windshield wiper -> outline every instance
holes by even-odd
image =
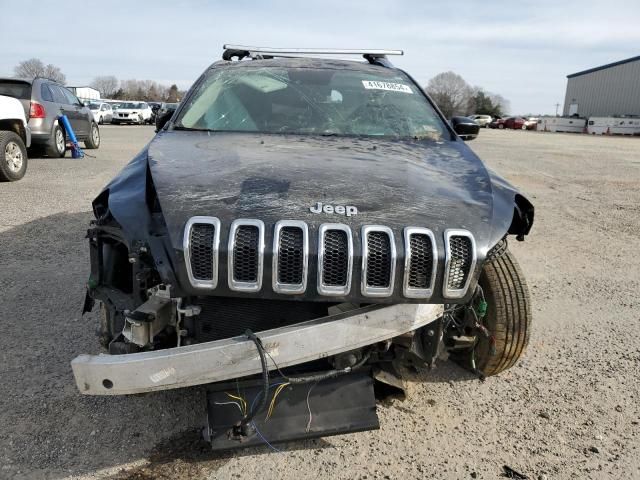
[[[181,125],[177,125],[173,127],[174,130],[189,131],[206,131],[210,132],[215,130],[199,128],[186,127]]]

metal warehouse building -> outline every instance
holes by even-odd
[[[577,114],[582,117],[599,116],[617,116],[640,115],[640,56],[635,57],[579,72],[567,76],[568,80],[563,113],[565,117]]]

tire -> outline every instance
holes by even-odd
[[[499,124],[497,128],[500,129],[504,129],[504,125],[503,124]]]
[[[0,131],[0,181],[17,181],[24,177],[27,167],[27,150],[21,137],[16,133],[9,131]]]
[[[88,149],[98,149],[100,145],[100,134],[98,126],[93,121],[91,124],[89,137],[84,141],[85,147]]]
[[[99,119],[98,123],[99,125],[103,125],[104,124],[104,120],[102,116],[100,116]]]
[[[494,338],[494,349],[493,353],[490,339],[483,335],[479,334],[474,353],[477,370],[485,376],[492,376],[512,367],[524,353],[529,341],[532,319],[529,291],[523,274],[512,253],[506,249],[502,254],[494,257],[485,263],[479,279],[479,283],[483,290],[488,305],[486,315],[482,321]]]
[[[527,128],[527,126],[523,124],[521,128],[522,130],[526,130]]]
[[[47,143],[45,147],[45,152],[48,156],[53,158],[58,157],[64,157],[66,150],[66,138],[64,130],[58,125],[55,125],[53,129],[51,137]]]

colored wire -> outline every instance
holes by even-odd
[[[215,405],[226,405],[233,404],[237,406],[239,410],[241,415],[245,415],[244,414],[241,407],[239,402],[235,401],[230,401],[228,402],[214,402]]]
[[[246,415],[247,411],[247,404],[244,398],[237,396],[231,394],[227,392],[225,392],[226,395],[231,398],[237,400],[241,403],[243,415]]]
[[[270,448],[274,451],[280,453],[282,451],[272,445],[262,434],[255,424],[254,420],[253,422],[252,420],[252,424],[255,429],[256,432],[263,442]]]
[[[273,397],[269,406],[268,412],[265,421],[269,419],[272,415],[275,405],[276,399],[280,393],[285,387],[289,385],[288,381],[287,383],[282,384],[277,387]]]
[[[309,388],[306,399],[306,403],[309,414],[309,418],[308,421],[306,428],[306,433],[310,433],[309,432],[311,428],[312,418],[313,420],[312,412],[311,410],[309,400],[310,402],[310,394],[312,390],[318,383],[319,382],[316,382]]]
[[[255,428],[256,432],[263,442],[271,449],[276,452],[282,452],[278,448],[274,447],[263,435],[258,428],[254,421],[252,419],[251,424]],[[262,395],[262,391],[260,391],[253,400],[251,406],[251,410],[253,410],[258,398]],[[278,386],[282,385],[287,382],[279,382],[281,383],[276,383],[269,386],[269,389]]]

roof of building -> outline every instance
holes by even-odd
[[[634,62],[640,60],[640,56],[636,56],[630,58],[611,63],[589,69],[575,73],[567,75],[567,78],[571,78],[598,71],[606,69],[628,63]]]

